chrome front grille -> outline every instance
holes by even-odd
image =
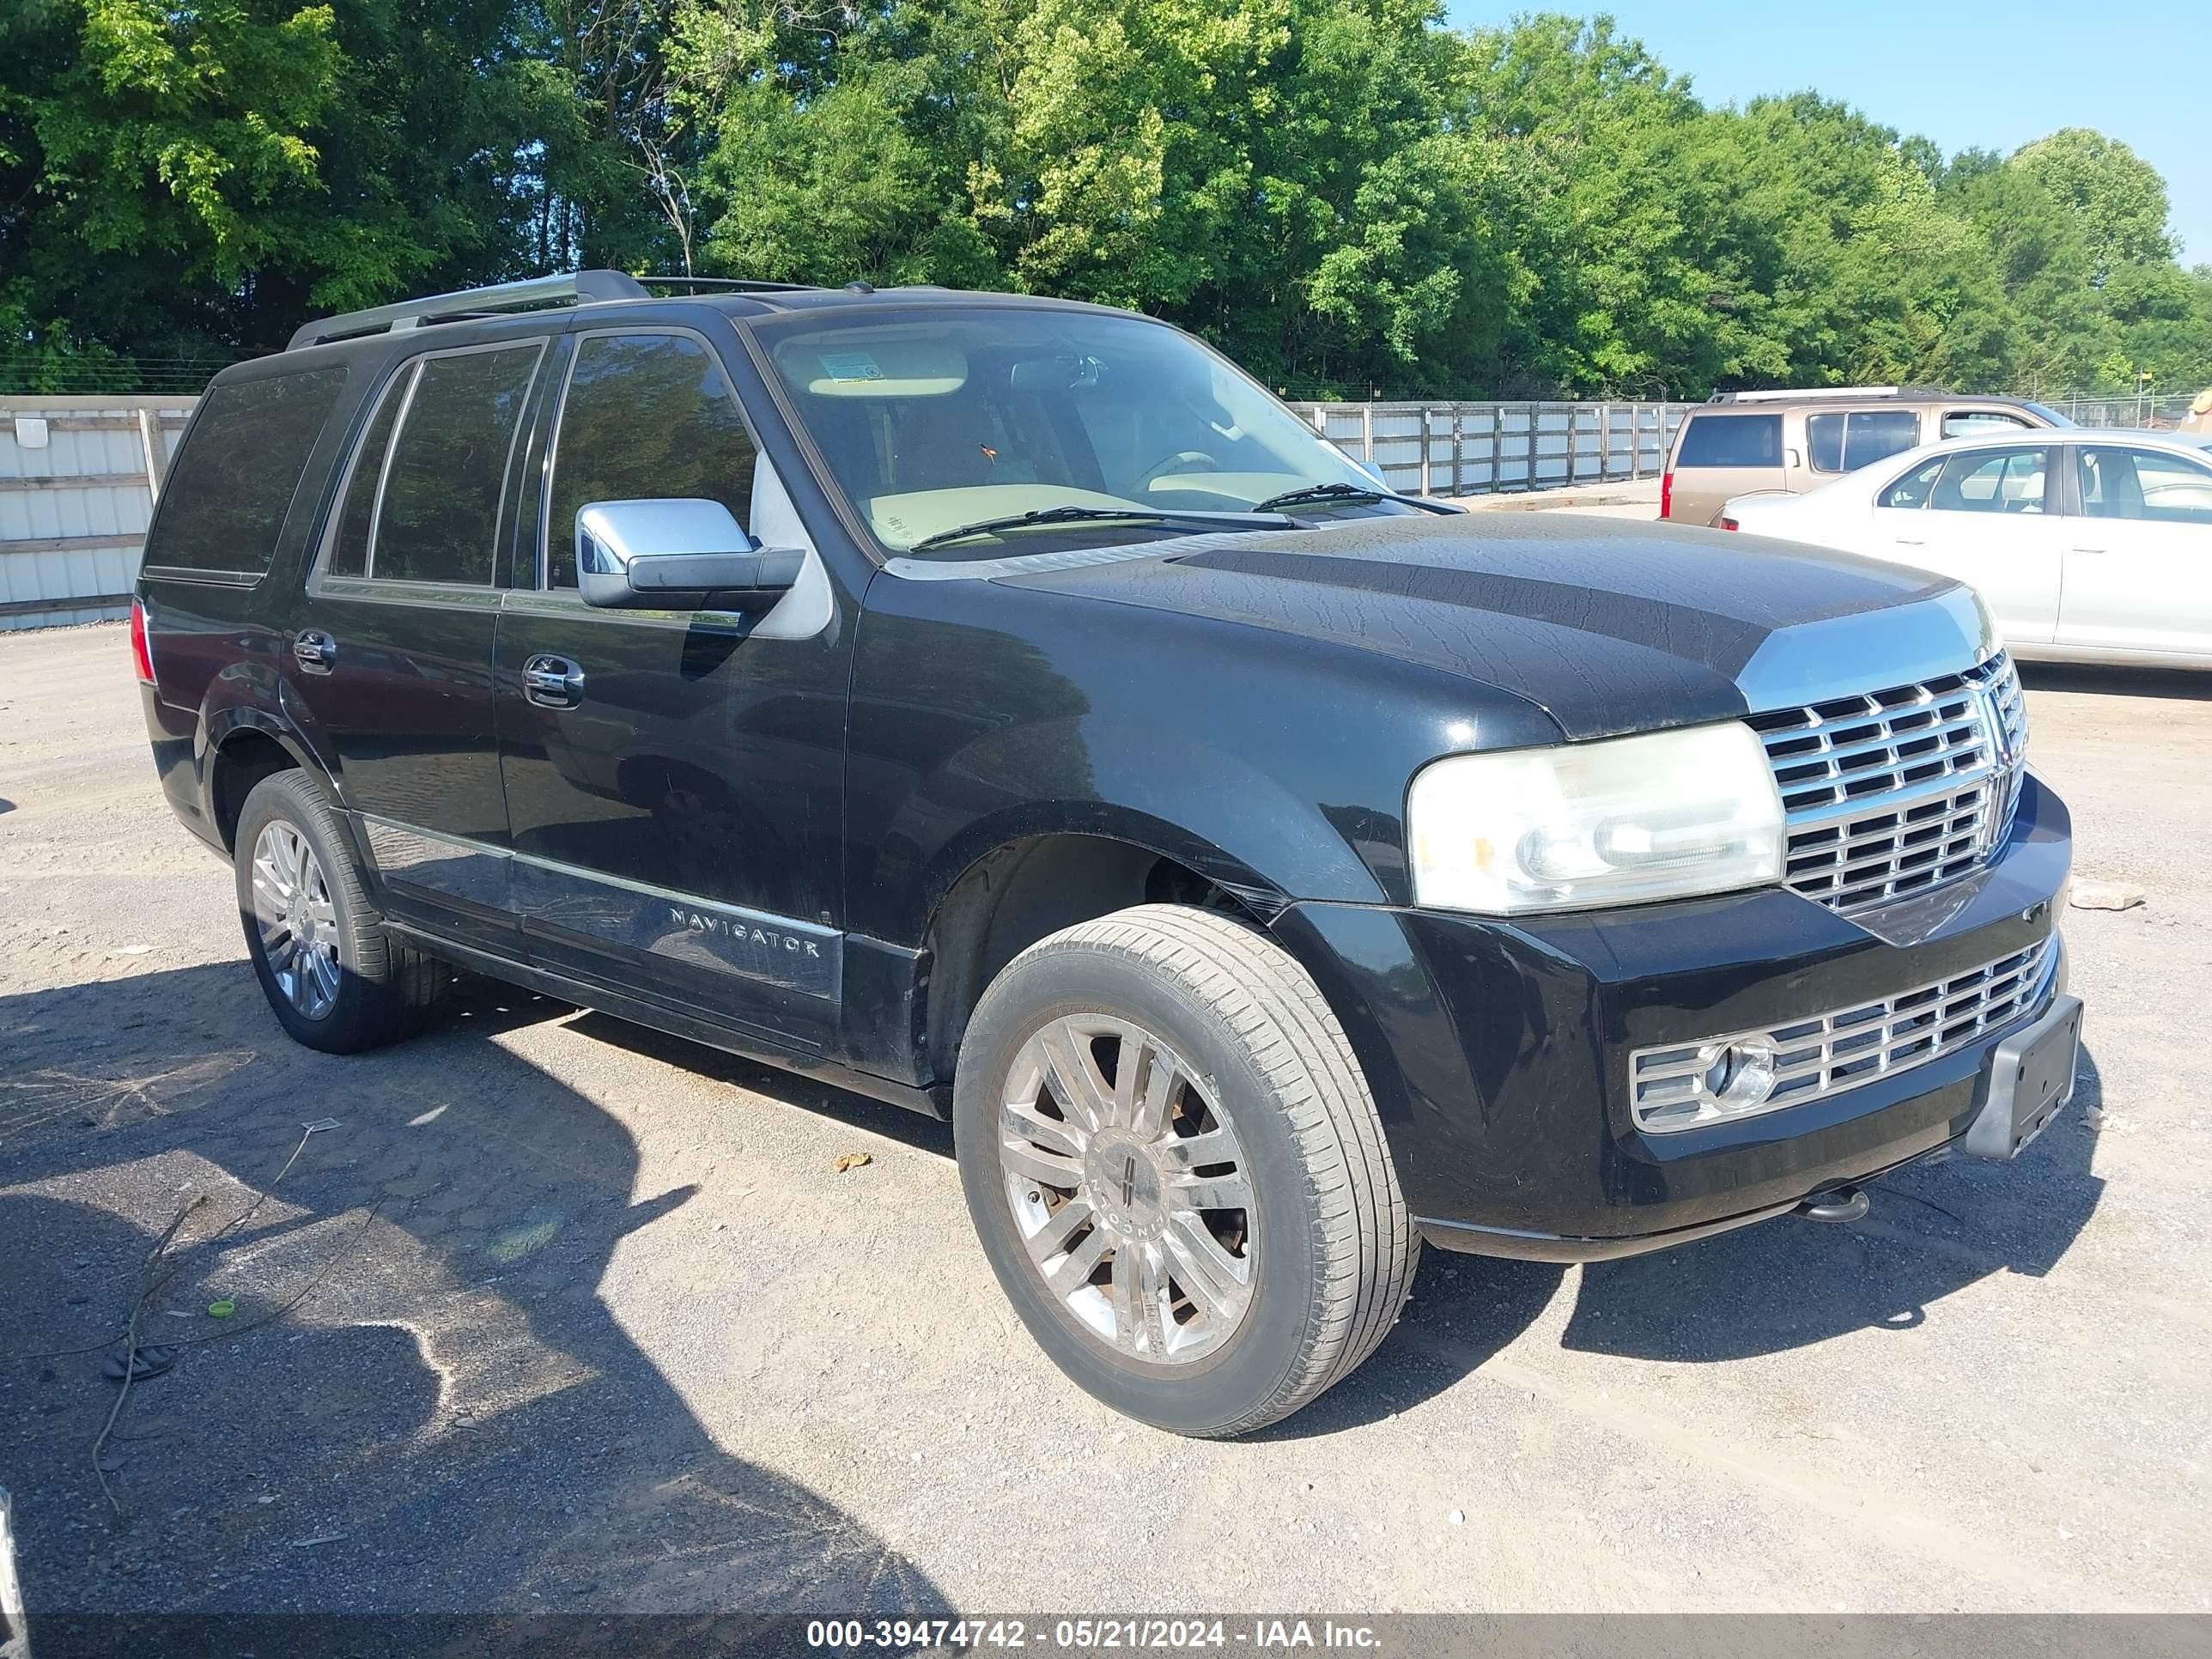
[[[1763,739],[1785,811],[1788,837],[1785,881],[1793,890],[1845,913],[1930,890],[1970,872],[2003,839],[2017,807],[2027,737],[2026,706],[2016,669],[2002,652],[1975,668],[1921,683],[1752,716],[1750,723]]]
[[[1792,1024],[1719,1036],[1692,1044],[1636,1050],[1630,1060],[1631,1110],[1638,1127],[1652,1133],[1680,1130],[1809,1103],[1940,1057],[2026,1017],[2039,1007],[2052,987],[2057,960],[2055,933],[2028,948],[1963,974],[1874,1002],[1811,1017]],[[1730,1055],[1761,1047],[1772,1064],[1773,1086],[1755,1104],[1733,1104],[1723,1097],[1725,1079],[1717,1086],[1714,1073]]]

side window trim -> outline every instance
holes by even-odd
[[[501,503],[501,527],[493,586],[502,592],[534,589],[538,545],[544,539],[544,492],[553,455],[554,430],[577,353],[574,334],[564,332],[550,337],[517,436],[517,457]]]
[[[523,398],[523,416],[516,422],[502,465],[492,541],[492,562],[486,586],[496,591],[500,586],[501,562],[500,553],[507,528],[507,517],[518,447],[522,443],[529,425],[528,413],[546,357],[550,337],[539,337]]]
[[[313,557],[307,564],[307,586],[311,592],[317,590],[325,577],[343,530],[346,499],[360,468],[363,451],[387,402],[395,396],[408,396],[420,359],[404,359],[372,392],[359,412],[357,430],[351,434],[329,493]],[[336,580],[364,580],[361,577],[341,576]],[[368,544],[364,540],[363,553],[365,571]],[[385,453],[388,456],[391,442],[387,436]],[[372,526],[376,501],[372,500]],[[382,471],[380,461],[380,492]]]
[[[393,424],[384,447],[363,550],[363,580],[374,580],[376,549],[386,491],[393,457],[398,449],[428,356],[423,354],[410,360],[406,369],[407,383],[399,398]]]
[[[641,328],[631,330],[599,330],[578,332],[571,337],[571,347],[562,370],[562,383],[554,410],[538,482],[538,536],[532,554],[536,575],[532,591],[550,593],[550,579],[552,494],[575,371],[589,337],[618,332],[649,333],[658,331]]]
[[[570,337],[573,345],[565,365],[545,451],[539,483],[538,527],[535,551],[537,578],[534,591],[543,593],[566,592],[550,587],[552,501],[574,378],[589,343],[597,338],[631,337],[683,337],[696,342],[722,378],[728,399],[735,408],[757,456],[762,455],[760,434],[722,354],[703,332],[685,324],[640,324],[575,331]]]
[[[378,576],[374,566],[387,483],[426,364],[435,359],[534,349],[529,387],[534,389],[554,336],[540,335],[423,351],[404,360],[368,403],[361,428],[338,477],[314,559],[310,562],[307,590],[312,595],[328,589],[356,598],[368,597],[421,602],[427,599],[473,602],[479,594],[489,594],[495,605],[499,590],[500,547],[517,447],[522,441],[527,420],[517,422],[503,465],[499,513],[494,530],[492,580],[478,583]],[[387,399],[397,396],[401,401],[380,459],[360,575],[336,574],[327,568],[342,528],[344,501],[362,461],[362,449]]]

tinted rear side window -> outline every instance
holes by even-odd
[[[500,510],[507,468],[543,345],[534,341],[526,345],[432,357],[424,361],[395,441],[377,514],[368,574],[378,579],[488,586],[493,578]]]
[[[1779,467],[1781,464],[1781,416],[1778,414],[1717,415],[1698,414],[1688,420],[1674,465],[1678,467]]]
[[[306,462],[337,402],[347,372],[342,366],[218,386],[210,392],[164,486],[162,502],[144,555],[147,565],[259,576],[266,572]]]

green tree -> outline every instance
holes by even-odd
[[[2052,390],[2212,380],[2212,278],[2175,265],[2162,179],[2121,143],[2069,128],[2007,156],[1977,149],[1953,156],[1810,92],[1717,109],[1607,19],[1539,15],[1462,34],[1432,0],[16,0],[0,14],[0,373],[52,385],[131,354],[217,357],[275,346],[312,313],[582,264],[841,283],[856,279],[1021,289],[1141,309],[1194,329],[1277,385],[1322,393],[1698,396],[1715,387],[1898,380]]]
[[[2065,128],[2021,149],[2013,161],[2078,222],[2090,252],[2095,279],[2100,283],[2118,264],[2170,262],[2177,251],[2168,231],[2169,202],[2163,178],[2126,145],[2086,128]]]

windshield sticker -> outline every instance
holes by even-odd
[[[863,352],[821,354],[820,360],[824,372],[831,380],[842,382],[881,381],[884,376],[881,369],[872,356]]]

